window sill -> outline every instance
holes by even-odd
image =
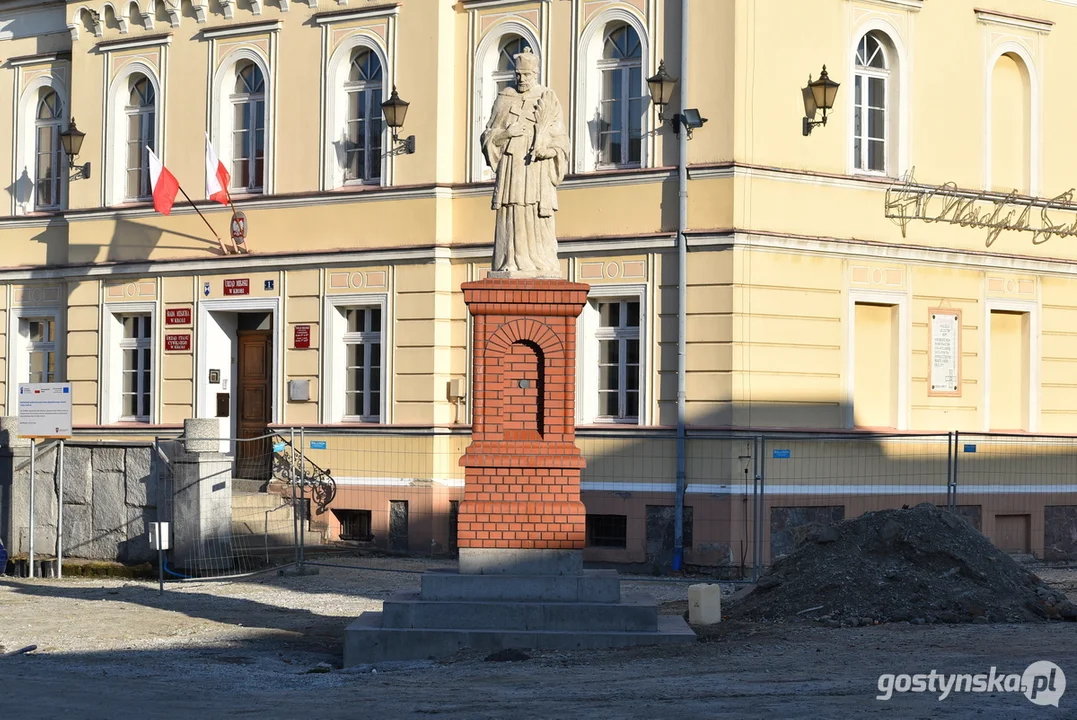
[[[332,189],[332,192],[345,193],[351,193],[372,191],[379,190],[386,188],[387,186],[383,184],[381,178],[376,181],[350,181],[343,184]]]
[[[229,189],[229,195],[233,202],[264,197],[266,193],[261,189],[244,189],[240,190],[236,189]]]

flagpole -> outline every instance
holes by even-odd
[[[195,210],[211,231],[218,242],[223,254],[229,254],[223,242],[206,218],[187,194],[180,185],[176,184],[179,190]]]

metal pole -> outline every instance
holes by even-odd
[[[305,542],[306,524],[308,520],[307,515],[305,492],[305,479],[306,475],[305,464],[305,427],[300,427],[300,471],[303,477],[304,483],[300,485],[300,508],[302,512],[299,536],[299,568],[302,569],[302,565],[305,558]]]
[[[957,506],[958,470],[960,446],[960,432],[956,430],[954,434],[953,451],[953,459],[951,481],[951,504],[952,510],[956,512]]]
[[[760,500],[759,491],[759,482],[760,478],[759,469],[760,445],[759,436],[753,438],[752,452],[753,456],[753,489],[752,522],[753,562],[752,579],[754,583],[759,577],[761,565],[761,550],[758,539],[758,520]]]
[[[295,430],[293,426],[290,430],[289,458],[290,462],[291,502],[293,513],[293,531],[295,555],[295,561],[298,566],[300,561],[299,548],[299,540],[298,513],[296,498],[296,463]]]
[[[765,470],[766,446],[766,436],[761,436],[760,441],[759,470],[759,502],[757,524],[757,540],[759,547],[759,573],[761,576],[765,563],[765,557],[764,546],[765,532],[764,521],[766,516],[765,499]]]
[[[56,568],[57,574],[57,578],[62,578],[62,559],[63,537],[63,511],[64,501],[63,497],[64,483],[64,440],[60,439],[58,447],[57,470],[57,482],[58,508],[57,531],[56,548],[57,564]]]
[[[32,578],[35,576],[34,569],[34,532],[35,510],[35,467],[36,439],[31,437],[30,442],[29,486],[29,522],[28,545],[28,577]]]
[[[684,501],[687,483],[686,472],[686,362],[687,242],[686,237],[688,206],[687,145],[687,127],[679,127],[678,132],[679,153],[678,168],[679,202],[678,225],[678,328],[677,349],[678,355],[677,392],[677,463],[673,570],[680,570],[683,562],[683,527]],[[680,103],[682,115],[688,103],[689,0],[681,0],[681,13]]]

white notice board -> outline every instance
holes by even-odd
[[[929,396],[961,396],[961,310],[934,308],[930,311],[929,329],[930,333]]]
[[[70,438],[72,433],[72,402],[71,385],[67,383],[24,383],[19,385],[18,404],[18,435],[22,438]]]

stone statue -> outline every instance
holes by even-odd
[[[526,47],[524,52],[514,56],[516,64],[516,87],[503,90],[496,98],[489,123],[480,140],[487,163],[496,173],[492,207],[497,212],[492,269],[497,277],[545,277],[560,278],[554,215],[558,208],[556,189],[566,174],[568,163],[569,139],[564,126],[562,108],[555,94],[538,83],[538,58]]]

